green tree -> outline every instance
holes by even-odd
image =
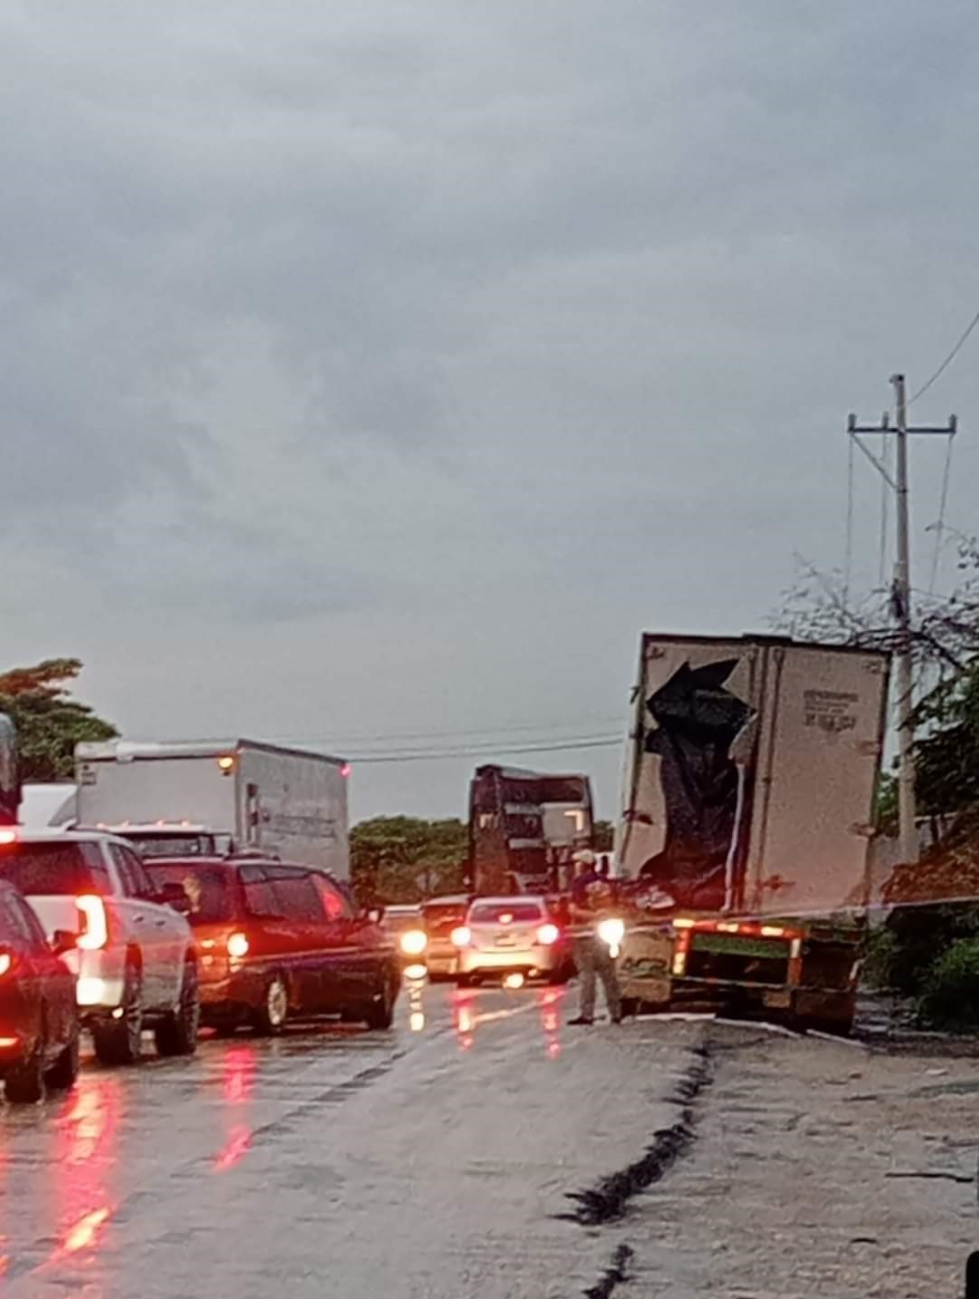
[[[604,820],[595,820],[593,830],[593,837],[595,852],[612,852],[614,841],[614,826],[611,822]]]
[[[114,726],[97,716],[90,707],[72,698],[66,683],[74,681],[82,670],[82,662],[76,658],[48,659],[32,667],[12,669],[0,675],[0,711],[11,717],[17,729],[20,772],[25,781],[52,782],[72,780],[74,772],[74,747],[77,742],[108,740],[119,734]]]
[[[372,818],[353,827],[350,834],[351,883],[362,905],[418,902],[426,897],[461,891],[468,852],[468,833],[466,825],[458,819],[428,820],[404,816]]]

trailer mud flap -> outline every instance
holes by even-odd
[[[671,966],[674,944],[672,931],[639,928],[625,933],[618,962],[618,977],[623,998],[644,1006],[667,1006],[671,995]]]

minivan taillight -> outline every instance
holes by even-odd
[[[81,895],[75,899],[80,919],[80,930],[76,945],[80,950],[98,950],[105,947],[108,941],[107,918],[103,899],[97,895]]]

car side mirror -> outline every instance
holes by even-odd
[[[192,908],[191,900],[180,882],[168,881],[163,884],[157,895],[158,902],[168,906],[180,913],[185,915],[189,914]]]
[[[57,956],[62,955],[69,951],[73,950],[77,947],[78,933],[59,929],[54,931],[50,944],[53,953]]]

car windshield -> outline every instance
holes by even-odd
[[[190,903],[187,918],[192,925],[212,924],[232,920],[234,912],[233,875],[228,870],[218,866],[208,866],[182,862],[170,862],[166,864],[150,861],[145,867],[155,885],[160,889],[165,884],[177,884],[182,887]]]
[[[469,915],[469,922],[475,924],[485,923],[492,924],[527,923],[541,920],[545,917],[541,907],[538,903],[516,902],[514,903],[487,903],[473,905]]]
[[[90,891],[102,892],[106,880],[97,845],[77,842],[29,843],[22,842],[3,846],[0,850],[0,876],[13,884],[26,896],[76,895]]]
[[[146,835],[140,834],[129,836],[144,858],[153,857],[168,857],[201,856],[214,852],[214,848],[208,837],[196,834],[178,835]]]

